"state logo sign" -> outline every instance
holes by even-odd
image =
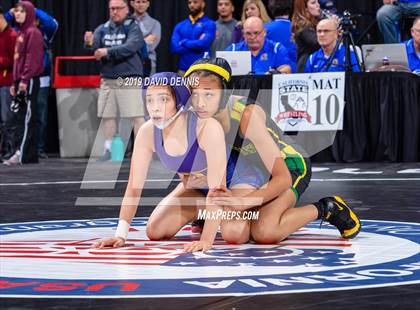
[[[148,240],[145,231],[147,218],[135,218],[132,225],[126,247],[113,249],[92,249],[91,245],[102,238],[113,236],[118,219],[79,220],[0,224],[0,297],[47,297],[80,298],[169,297],[229,296],[290,293],[368,288],[420,283],[420,223],[412,223],[381,221],[363,221],[362,231],[355,240],[342,239],[335,228],[326,224],[319,230],[319,223],[311,223],[278,244],[264,245],[250,243],[242,245],[229,245],[217,237],[214,249],[205,253],[183,253],[183,243],[198,239],[199,235],[191,233],[188,225],[171,240],[158,242]]]

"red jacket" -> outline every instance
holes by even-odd
[[[8,26],[4,31],[0,32],[0,86],[11,86],[13,82],[13,61],[15,45],[17,34],[12,28]]]
[[[43,44],[43,38],[41,33],[35,24],[35,10],[33,4],[28,1],[20,1],[19,4],[25,7],[26,14],[26,18],[23,24],[18,26],[19,30],[15,48],[13,75],[14,82],[22,82],[26,84],[34,77],[40,76],[43,72],[43,53],[44,49]]]

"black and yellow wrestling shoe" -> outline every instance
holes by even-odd
[[[337,196],[329,197],[323,198],[318,202],[322,205],[323,213],[322,220],[325,220],[336,227],[339,230],[342,237],[347,239],[351,239],[357,236],[361,229],[361,225],[360,221],[358,217],[354,212],[344,201],[344,200]]]

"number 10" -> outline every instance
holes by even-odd
[[[331,94],[327,99],[325,107],[325,114],[327,122],[331,125],[335,124],[338,121],[340,105],[338,97],[334,94]],[[321,122],[321,95],[320,95],[314,99],[316,102],[316,121],[314,125],[323,125]],[[331,113],[331,108],[333,104],[333,113]]]

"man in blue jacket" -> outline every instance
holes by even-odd
[[[110,20],[96,28],[94,32],[86,32],[84,38],[86,47],[93,50],[95,58],[100,61],[101,67],[100,73],[101,77],[101,84],[99,92],[98,105],[98,117],[102,119],[102,128],[105,136],[104,153],[99,161],[106,161],[111,159],[111,148],[112,140],[117,130],[117,116],[130,119],[134,128],[135,136],[144,121],[144,111],[141,99],[140,85],[136,82],[126,83],[128,77],[132,77],[131,81],[139,81],[138,77],[142,77],[143,73],[142,61],[140,52],[145,44],[141,30],[133,17],[129,15],[129,5],[128,0],[109,0],[109,6]],[[129,137],[123,137],[125,141]]]
[[[188,7],[190,11],[188,18],[176,25],[171,38],[171,52],[180,55],[178,67],[180,71],[179,73],[182,74],[198,59],[211,56],[211,46],[215,37],[216,31],[216,26],[215,22],[204,15],[205,1],[203,0],[188,0]]]
[[[378,10],[377,15],[377,20],[379,28],[383,35],[385,43],[396,43],[400,42],[399,33],[399,23],[403,15],[407,15],[420,16],[420,0],[383,0],[383,6]]]

